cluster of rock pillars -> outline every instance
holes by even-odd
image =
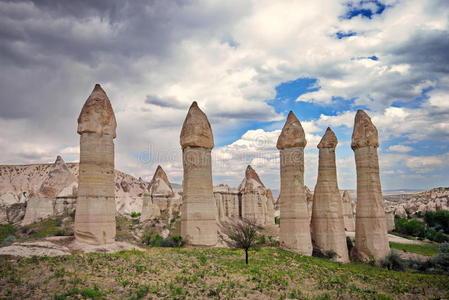
[[[336,253],[335,259],[342,262],[349,262],[349,257],[345,233],[345,218],[351,218],[343,212],[352,211],[350,200],[341,199],[337,182],[335,151],[338,141],[333,131],[328,128],[317,147],[319,148],[319,165],[317,182],[314,193],[311,220],[309,215],[304,185],[304,148],[307,142],[303,128],[294,113],[290,112],[277,142],[277,147],[280,152],[280,245],[286,249],[308,256],[312,255],[313,245],[323,251],[331,250]],[[116,135],[116,121],[110,101],[101,86],[97,84],[84,105],[78,119],[78,131],[80,138],[79,188],[75,219],[75,237],[78,242],[96,245],[114,243],[116,231],[115,216],[114,179],[114,139]],[[213,134],[207,117],[194,101],[189,109],[180,134],[180,140],[183,156],[183,201],[181,217],[181,235],[191,246],[215,246],[218,242],[218,233],[217,217],[219,213],[214,199],[211,163],[211,152],[214,146]],[[364,111],[360,110],[356,112],[351,146],[355,154],[357,177],[357,203],[355,229],[355,245],[352,255],[362,261],[377,260],[389,255],[389,248],[383,198],[382,198],[377,149],[378,145],[378,133],[369,116]],[[247,174],[255,171],[248,167],[246,177],[261,183],[257,175]],[[253,216],[246,216],[257,218],[257,211],[252,209]],[[147,205],[150,198],[145,197],[143,206]]]

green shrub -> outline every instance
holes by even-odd
[[[449,243],[445,242],[440,245],[438,255],[432,258],[432,262],[435,266],[436,268],[445,273],[449,273]]]
[[[425,236],[426,228],[425,224],[417,219],[413,219],[399,218],[400,219],[395,219],[395,231],[404,234],[419,237],[423,237]]]
[[[161,240],[160,245],[162,247],[181,247],[184,245],[184,241],[181,236],[175,235],[177,236],[168,237],[165,239]]]
[[[141,216],[141,213],[137,212],[131,212],[131,215],[130,213],[131,218],[137,218]]]
[[[430,240],[439,243],[449,242],[449,235],[445,234],[442,230],[438,231],[433,228],[430,228],[426,230],[425,237]]]
[[[278,217],[275,217],[275,224],[279,225],[280,223],[280,217],[276,216]]]
[[[442,230],[445,234],[449,234],[449,211],[447,210],[438,210],[440,211],[430,212],[426,212],[424,216],[424,220],[428,226],[433,228],[437,230],[437,231]]]
[[[407,265],[406,261],[402,259],[398,253],[392,252],[389,255],[382,259],[381,259],[380,263],[381,267],[385,268],[389,270],[401,271],[405,271]]]
[[[11,224],[3,224],[5,225],[0,225],[0,243],[4,241],[7,238],[15,234],[16,231],[15,227]]]
[[[147,233],[142,239],[142,243],[153,247],[181,247],[184,245],[184,241],[181,236],[176,235],[174,236],[168,237],[164,239],[158,234],[154,235],[150,233]]]

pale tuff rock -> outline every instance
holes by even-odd
[[[280,150],[297,147],[305,147],[307,143],[304,131],[300,122],[291,110],[288,115],[287,120],[284,126],[278,139],[276,147]]]
[[[142,211],[141,212],[140,221],[142,222],[160,217],[161,213],[161,212],[158,205],[154,203],[153,204],[152,198],[150,193],[146,193],[143,197]]]
[[[363,261],[368,261],[373,259],[380,260],[389,254],[390,250],[388,242],[384,203],[381,190],[377,149],[378,145],[377,129],[372,123],[370,118],[364,111],[360,110],[356,114],[352,139],[352,145],[355,155],[357,178],[357,206],[356,223],[355,246],[353,250],[356,257]]]
[[[170,209],[172,200],[176,196],[165,172],[160,165],[158,166],[152,179],[149,186],[149,191],[144,196],[142,210],[141,221],[156,218],[160,216],[162,210]]]
[[[348,191],[344,191],[343,194],[342,198],[343,210],[343,215],[345,227],[345,230],[350,232],[354,232],[355,230],[355,222],[353,210],[353,202],[352,202]]]
[[[405,194],[399,195],[401,200],[397,202],[389,202],[390,206],[394,208],[395,214],[400,217],[407,217],[407,215],[412,215],[418,212],[422,212],[444,210],[449,210],[449,188],[439,187],[426,191],[418,193],[412,194]]]
[[[55,213],[55,207],[56,197],[66,188],[75,182],[76,182],[76,178],[65,163],[61,156],[58,156],[52,167],[48,173],[48,177],[43,181],[36,195],[32,195],[28,200],[24,218],[21,223],[21,225],[27,225],[36,222],[54,215]]]
[[[231,219],[237,219],[241,217],[240,209],[240,205],[241,195],[237,189],[234,189],[225,184],[221,184],[214,187],[213,192],[217,207],[218,217],[219,221],[224,222],[228,221]]]
[[[317,183],[315,187],[314,194],[312,218],[311,227],[312,225],[312,240],[315,246],[322,251],[332,250],[336,253],[335,260],[343,262],[349,262],[349,259],[344,226],[342,201],[341,200],[337,182],[337,177],[335,157],[335,148],[337,144],[337,139],[332,130],[328,128],[320,143],[318,144],[319,152],[319,162]]]
[[[23,221],[26,210],[36,206],[33,204],[27,205],[32,196],[34,202],[43,196],[38,193],[50,182],[56,181],[50,177],[50,173],[55,169],[63,170],[65,167],[55,167],[59,164],[52,163],[50,164],[10,165],[0,165],[0,223],[17,223]],[[128,174],[115,170],[115,181],[116,209],[118,213],[125,216],[135,212],[141,212],[143,195],[148,187],[148,183],[138,179]],[[78,193],[78,179],[79,167],[78,163],[63,163],[71,173],[64,172],[60,173],[62,177],[57,185],[56,190],[60,192],[52,199],[54,207],[54,215],[69,215],[74,212]],[[181,196],[177,192],[171,201],[179,206]],[[71,182],[62,178],[74,178],[75,181]],[[37,217],[34,222],[39,221],[42,217]],[[65,181],[68,185],[64,187]],[[61,158],[60,162],[64,162]],[[122,188],[125,187],[126,191]]]
[[[182,149],[189,147],[198,147],[207,149],[211,150],[214,146],[213,136],[210,124],[207,117],[204,113],[198,106],[196,101],[194,101],[191,106],[182,127],[180,138],[180,141]]]
[[[22,226],[31,224],[47,218],[54,215],[54,201],[55,199],[44,197],[35,196],[31,196],[28,201],[26,208],[25,215],[21,223]]]
[[[181,235],[190,245],[207,246],[213,246],[217,244],[218,238],[217,232],[218,228],[217,223],[217,207],[214,198],[213,191],[211,161],[211,150],[214,145],[212,131],[208,120],[206,116],[199,108],[195,101],[191,106],[184,122],[180,137],[180,142],[183,153],[183,168],[184,172],[183,183],[183,200],[181,218]]]
[[[241,216],[246,219],[253,220],[260,226],[268,225],[272,225],[274,222],[274,214],[268,215],[268,202],[272,200],[267,197],[268,190],[266,189],[264,185],[261,181],[258,175],[252,167],[248,165],[245,173],[245,177],[239,187],[239,191],[241,195]],[[273,219],[267,225],[267,220],[270,220]]]
[[[76,177],[74,175],[70,170],[64,161],[61,156],[57,156],[57,158],[52,168],[48,174],[48,177],[45,179],[40,188],[38,194],[40,196],[51,198],[55,198],[62,190],[76,181]]]
[[[114,243],[116,231],[115,215],[116,211],[114,172],[114,143],[116,124],[114,112],[107,96],[100,86],[96,85],[92,93],[87,100],[78,119],[78,132],[81,136],[80,141],[79,185],[75,219],[75,237],[78,242],[96,245],[101,245]]]
[[[386,212],[385,217],[386,217],[386,221],[387,231],[389,232],[394,230],[395,228],[395,219],[394,212]]]
[[[96,84],[91,94],[86,101],[82,109],[78,119],[78,127],[77,132],[81,135],[85,133],[95,133],[101,136],[110,136],[115,139],[116,135],[116,121],[112,106],[105,92],[98,83]]]
[[[370,117],[362,110],[358,110],[356,114],[355,119],[352,137],[352,141],[351,146],[353,150],[361,148],[370,146],[376,148],[379,146],[378,137],[378,133],[377,129],[373,124]]]
[[[280,179],[281,183],[280,196],[280,241],[282,246],[292,251],[305,255],[312,255],[312,247],[310,229],[310,221],[304,188],[304,147],[306,143],[304,131],[299,121],[294,114],[290,112],[277,142],[277,147],[280,151]]]
[[[149,188],[152,199],[154,204],[158,205],[161,210],[167,209],[170,205],[171,200],[175,195],[175,194],[166,174],[162,167],[158,166],[152,179],[150,183],[150,187]]]
[[[274,198],[271,190],[269,189],[267,189],[266,198],[267,196],[267,212],[265,216],[265,225],[274,225],[275,223],[275,219],[274,221],[275,215],[274,202]]]

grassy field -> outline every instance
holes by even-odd
[[[262,248],[257,251],[251,251],[249,266],[245,265],[242,251],[227,249],[151,248],[144,251],[126,251],[114,254],[104,254],[98,253],[67,256],[23,259],[0,258],[0,299],[210,299],[357,299],[444,299],[449,297],[449,276],[390,271],[366,265],[353,263],[346,265],[319,258],[301,256],[283,250],[272,248]]]
[[[433,256],[437,254],[438,250],[439,244],[429,244],[431,243],[416,245],[418,244],[403,244],[392,242],[390,242],[390,247],[394,249],[402,250],[408,252],[415,253],[428,256]]]

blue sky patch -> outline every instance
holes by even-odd
[[[347,13],[342,17],[345,19],[350,19],[354,17],[360,16],[365,18],[372,19],[373,16],[382,14],[387,7],[387,6],[380,1],[376,0],[363,0],[359,1],[352,1],[345,4],[347,8]]]

